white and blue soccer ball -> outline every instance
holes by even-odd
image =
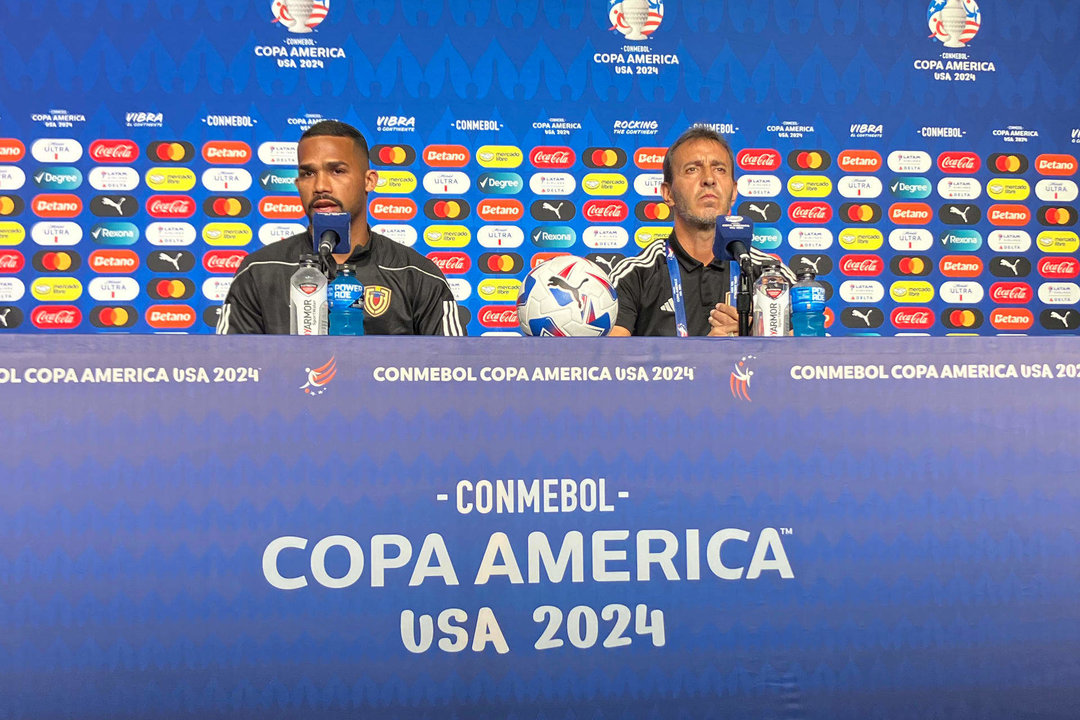
[[[526,276],[517,303],[519,323],[524,334],[529,336],[594,337],[608,335],[617,317],[618,301],[616,290],[605,272],[596,264],[586,259],[567,255],[554,258],[539,265]]]

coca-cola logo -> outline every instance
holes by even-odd
[[[972,152],[961,152],[951,151],[941,153],[938,158],[938,167],[942,172],[955,174],[960,173],[973,173],[978,171],[981,166],[981,160],[978,155]]]
[[[855,254],[850,254],[842,257],[840,263],[840,269],[841,273],[847,276],[860,277],[870,277],[879,275],[883,272],[884,266],[884,261],[879,257],[875,255]]]
[[[618,200],[590,200],[583,206],[583,215],[589,222],[619,222],[626,219],[629,214],[629,209],[625,202]]]
[[[770,171],[778,169],[781,165],[782,161],[781,153],[774,149],[749,148],[743,150],[738,153],[736,161],[740,169],[747,171]]]
[[[139,148],[132,140],[106,140],[102,139],[92,142],[89,149],[89,154],[94,161],[105,163],[131,163],[139,157]]]
[[[1045,257],[1039,261],[1037,268],[1041,276],[1048,279],[1069,279],[1077,277],[1080,273],[1080,260],[1070,257]]]
[[[469,256],[461,252],[430,252],[426,256],[435,263],[444,274],[452,275],[465,273],[471,268],[471,261]]]
[[[997,303],[1008,304],[1024,304],[1030,302],[1033,297],[1033,290],[1031,286],[1026,283],[1016,282],[998,282],[991,285],[989,293],[991,300]]]
[[[996,329],[1006,331],[1010,331],[1027,330],[1034,324],[1034,317],[1030,310],[1019,308],[995,308],[990,315],[990,323]]]
[[[571,148],[563,146],[536,146],[530,153],[529,158],[532,166],[542,169],[563,169],[571,167],[576,160],[576,154]]]
[[[514,328],[518,327],[519,323],[516,305],[507,306],[501,305],[483,306],[478,313],[477,318],[481,325],[488,328]]]
[[[925,330],[931,328],[935,321],[935,314],[930,308],[897,308],[892,311],[890,318],[892,323],[897,329],[906,330]]]
[[[68,330],[76,327],[81,323],[82,317],[81,312],[77,307],[69,305],[56,305],[54,306],[40,306],[31,311],[31,321],[34,326],[40,329]]]
[[[203,257],[203,267],[209,272],[214,273],[231,274],[235,273],[244,258],[248,253],[240,250],[213,250],[206,253]]]
[[[25,264],[25,258],[21,253],[15,250],[5,249],[0,250],[0,273],[15,273],[21,271]]]
[[[788,211],[789,217],[793,222],[814,223],[827,223],[832,217],[832,208],[828,203],[820,202],[801,201],[793,203],[789,206]]]
[[[153,195],[146,200],[146,208],[149,215],[156,218],[187,218],[195,214],[196,202],[190,196],[157,195]]]

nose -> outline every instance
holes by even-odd
[[[329,181],[330,174],[319,170],[314,175],[313,191],[317,194],[327,192],[328,193],[331,189]]]

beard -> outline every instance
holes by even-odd
[[[685,223],[694,228],[700,230],[709,230],[715,228],[717,217],[727,214],[726,210],[719,210],[714,213],[707,211],[707,214],[697,214],[692,211],[685,197],[676,196],[674,206],[675,212]]]

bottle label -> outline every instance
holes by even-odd
[[[791,299],[793,312],[823,312],[825,307],[825,288],[815,285],[796,285],[791,290]]]
[[[308,293],[302,284],[292,286],[291,293],[291,311],[294,315],[296,334],[301,335],[326,335],[328,330],[327,321],[327,303],[325,291]],[[319,286],[315,286],[315,290],[319,290]]]
[[[363,308],[363,286],[357,282],[335,282],[330,284],[330,303],[331,309],[352,308]]]

